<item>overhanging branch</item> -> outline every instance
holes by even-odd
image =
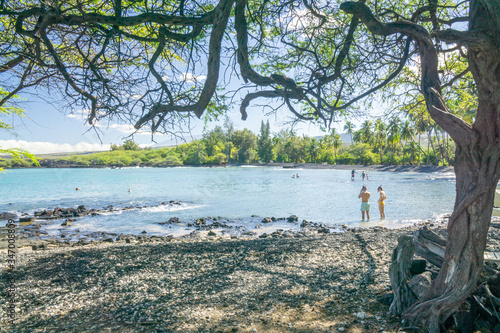
[[[411,37],[417,44],[421,61],[421,86],[429,113],[439,126],[448,132],[453,139],[459,144],[465,144],[476,138],[477,134],[473,130],[471,125],[449,112],[441,96],[441,90],[438,73],[438,61],[437,52],[433,43],[432,37],[425,28],[412,22],[404,21],[393,22],[385,24],[379,21],[373,14],[369,7],[363,2],[344,2],[339,8],[347,13],[357,16],[367,27],[371,32],[377,35],[388,36],[394,34],[402,34]]]

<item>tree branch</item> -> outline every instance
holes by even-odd
[[[402,34],[410,37],[417,42],[421,61],[421,86],[429,113],[439,126],[448,132],[453,139],[460,145],[464,145],[477,137],[477,133],[473,131],[472,126],[449,112],[442,98],[438,72],[438,61],[437,52],[434,46],[431,36],[426,29],[419,25],[411,22],[403,21],[393,22],[385,24],[379,21],[373,14],[367,5],[362,2],[345,2],[339,7],[347,13],[358,16],[371,32],[377,35],[388,36],[394,34]]]
[[[2,65],[0,65],[0,74],[9,70],[13,68],[24,61],[25,57],[24,55],[20,55],[15,58]]]

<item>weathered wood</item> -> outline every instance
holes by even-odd
[[[414,232],[413,238],[415,245],[415,253],[420,256],[424,258],[432,264],[438,267],[442,265],[445,252],[446,244],[446,239],[438,235],[431,230],[426,226]]]
[[[389,310],[390,313],[394,315],[400,315],[410,306],[416,301],[416,297],[410,287],[409,283],[411,276],[410,269],[414,252],[414,244],[412,236],[401,235],[398,239],[398,246],[394,249],[392,257],[392,262],[389,269],[389,273],[392,289],[394,293],[394,298]]]
[[[484,259],[485,263],[487,261],[496,262],[500,262],[500,252],[484,252]]]
[[[420,274],[413,276],[409,283],[409,285],[416,297],[419,299],[425,294],[430,287],[432,282],[432,274],[429,270]]]

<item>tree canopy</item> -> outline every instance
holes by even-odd
[[[356,107],[378,89],[385,88],[413,103],[403,103],[412,109],[423,101],[418,89],[419,67],[416,44],[410,43],[411,37],[400,33],[381,37],[366,33],[368,28],[362,25],[359,14],[353,20],[332,1],[255,1],[245,0],[158,2],[128,1],[22,1],[3,2],[0,14],[3,34],[0,38],[1,73],[12,79],[2,84],[12,95],[34,85],[59,90],[68,97],[69,102],[88,111],[89,124],[103,118],[130,121],[138,128],[145,125],[154,130],[170,131],[180,122],[184,122],[192,115],[223,112],[228,99],[223,98],[222,71],[238,75],[246,84],[245,94],[240,103],[241,118],[247,118],[247,107],[258,98],[271,98],[281,102],[300,120],[319,121],[326,125]],[[404,20],[420,23],[430,31],[440,31],[440,27],[467,20],[466,3],[438,6],[430,11],[423,4],[416,2],[394,5],[389,2],[379,2],[374,10],[378,15],[383,14],[390,20]],[[448,93],[461,97],[471,91],[462,89],[472,85],[462,45],[439,45],[442,84]],[[463,105],[456,109],[472,108],[470,98],[461,98]],[[10,99],[11,95],[3,97],[1,104]]]

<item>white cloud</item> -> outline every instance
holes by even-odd
[[[92,151],[105,151],[110,150],[110,145],[106,144],[81,142],[74,145],[70,144],[59,144],[47,142],[31,142],[20,140],[0,140],[0,147],[5,149],[14,148],[18,148],[23,149],[35,154],[65,153],[85,152]]]
[[[85,120],[87,119],[90,112],[90,110],[86,109],[84,110],[74,110],[70,113],[65,116],[72,119],[81,120]]]
[[[199,75],[197,76],[191,73],[183,73],[179,76],[179,80],[189,82],[200,82],[206,79],[207,77],[204,75]]]
[[[110,124],[107,128],[116,130],[117,131],[124,134],[132,134],[132,133],[136,135],[151,135],[151,132],[147,131],[137,131],[136,133],[136,130],[133,125],[127,124]]]

